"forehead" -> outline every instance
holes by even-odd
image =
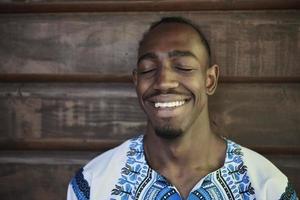
[[[139,56],[145,53],[152,52],[166,52],[170,51],[179,50],[190,51],[200,56],[205,52],[204,46],[203,45],[197,32],[193,28],[188,25],[179,23],[164,23],[166,24],[161,24],[156,27],[146,34],[139,48]]]

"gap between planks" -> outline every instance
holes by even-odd
[[[244,1],[220,1],[222,0],[212,1],[208,0],[204,1],[190,1],[192,0],[184,1],[169,0],[161,1],[150,0],[146,1],[83,1],[69,2],[65,0],[58,2],[34,2],[34,1],[3,3],[0,4],[0,13],[55,13],[78,12],[134,12],[157,11],[192,11],[215,10],[272,10],[295,9],[300,9],[300,2],[297,0],[276,0],[270,1],[266,0]]]
[[[132,78],[128,75],[118,76],[111,75],[81,74],[0,74],[0,82],[6,83],[25,82],[43,82],[66,83],[78,82],[82,83],[128,83],[132,82]],[[300,76],[276,77],[254,77],[256,76],[251,77],[237,76],[221,76],[218,82],[225,83],[300,83]]]

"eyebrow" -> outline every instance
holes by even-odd
[[[147,59],[156,59],[159,57],[154,53],[151,52],[144,54],[138,58],[137,64],[139,64],[142,60]]]
[[[198,59],[193,53],[189,51],[175,50],[170,52],[169,51],[168,56],[169,58],[178,57],[192,57],[196,59],[197,61]],[[158,57],[155,53],[151,52],[147,52],[149,53],[144,54],[138,58],[137,64],[139,64],[142,60],[147,59],[157,59]]]
[[[170,52],[169,51],[168,55],[170,58],[175,57],[192,57],[198,60],[198,59],[192,52],[188,51],[175,50]]]

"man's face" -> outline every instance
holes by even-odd
[[[142,43],[138,54],[139,58],[137,68],[134,76],[139,103],[146,114],[148,118],[149,125],[153,128],[158,135],[167,138],[174,138],[181,135],[192,127],[199,126],[201,119],[200,114],[207,105],[206,84],[206,77],[207,61],[208,57],[205,49],[201,42],[197,32],[187,25],[176,23],[171,23],[167,24],[162,24],[153,29],[147,34]]]

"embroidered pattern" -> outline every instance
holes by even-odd
[[[121,200],[134,199],[136,195],[139,196],[141,192],[147,184],[150,179],[151,181],[151,175],[152,171],[145,162],[142,141],[143,137],[137,137],[139,138],[134,138],[130,141],[129,150],[127,153],[127,160],[126,164],[122,169],[121,173],[121,177],[119,178],[118,183],[112,191],[111,194],[120,196]]]
[[[242,159],[242,155],[241,148],[236,144],[230,141],[228,141],[226,157],[225,162],[223,167],[205,177],[204,181],[198,189],[192,192],[191,199],[201,199],[205,200],[214,199],[227,199],[231,200],[242,199],[252,200],[255,199],[254,194],[254,188],[252,187],[247,174],[247,168],[244,164]]]
[[[297,200],[297,195],[295,190],[290,182],[288,182],[287,186],[284,193],[281,195],[280,200]]]
[[[90,194],[90,188],[87,181],[85,180],[82,171],[83,173],[83,168],[80,168],[80,169],[76,174],[74,178],[72,179],[71,184],[74,191],[78,200],[89,200]]]
[[[149,185],[149,187],[145,188],[145,192],[143,198],[141,199],[150,200],[181,200],[181,198],[172,185],[169,184],[165,178],[155,172],[156,179],[155,180],[152,185]]]
[[[231,199],[241,199],[250,200],[255,199],[254,193],[255,195],[254,189],[251,185],[251,183],[249,177],[247,173],[247,166],[245,166],[242,158],[243,156],[241,149],[241,147],[235,143],[231,141],[226,141],[228,142],[227,149],[227,153],[224,166],[221,169],[221,173],[219,177],[224,178],[225,182],[230,189],[229,192],[225,190],[228,198]],[[230,194],[228,193],[231,192]]]
[[[143,136],[131,140],[127,154],[127,162],[121,171],[121,175],[111,194],[113,198],[110,199],[133,200],[141,199],[146,200],[180,200],[181,198],[174,186],[173,186],[163,177],[149,167],[144,156],[143,145]],[[231,141],[227,141],[227,151],[224,166],[216,171],[211,173],[204,178],[203,182],[190,193],[188,200],[210,200],[217,199],[221,200],[223,199],[236,200],[240,199],[251,200],[255,200],[255,193],[247,173],[247,167],[243,164],[242,154],[240,146]]]

